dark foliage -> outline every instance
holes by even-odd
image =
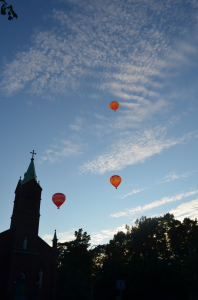
[[[86,232],[82,233],[82,229],[79,229],[79,232],[75,231],[75,235],[76,239],[74,241],[62,243],[58,243],[58,260],[60,264],[58,271],[58,293],[59,299],[79,300],[90,299],[90,256],[88,250],[90,237]]]
[[[7,12],[8,16],[8,20],[13,20],[11,19],[15,18],[17,19],[18,17],[14,10],[13,11],[13,6],[11,5],[7,5],[6,1],[4,0],[0,0],[2,4],[1,7],[1,13],[2,15],[6,15]]]
[[[92,256],[93,275],[93,300],[116,300],[116,296],[120,295],[120,291],[116,290],[116,280],[125,280],[126,289],[122,291],[122,296],[123,300],[170,300],[188,300],[192,294],[193,299],[197,299],[198,259],[198,231],[197,220],[193,221],[186,217],[182,223],[174,218],[174,216],[168,213],[162,217],[152,219],[143,217],[139,220],[137,219],[134,227],[130,227],[126,225],[127,233],[119,232],[107,244],[98,246],[92,250],[88,250],[90,237],[86,232],[83,234],[81,229],[75,233],[76,240],[64,243],[59,243],[59,260],[61,264],[59,268],[59,300],[74,299],[78,300],[91,299],[91,263],[90,259]]]

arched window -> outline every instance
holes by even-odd
[[[31,208],[35,207],[34,206],[35,198],[35,194],[33,190],[30,190],[27,195],[26,203],[26,207]]]
[[[15,298],[13,299],[17,300],[21,300],[25,298],[26,294],[26,286],[27,282],[26,281],[26,277],[24,273],[22,271],[18,276],[16,282]]]

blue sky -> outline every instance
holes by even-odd
[[[191,0],[152,1],[132,0],[89,0],[37,1],[13,0],[11,4],[18,15],[18,20],[8,21],[6,16],[0,16],[1,36],[0,60],[1,138],[1,207],[0,232],[10,228],[10,219],[13,207],[14,193],[19,177],[24,175],[29,165],[32,149],[36,151],[35,162],[36,174],[42,188],[41,214],[39,230],[39,234],[50,246],[55,228],[60,242],[73,239],[75,230],[82,228],[90,234],[92,245],[107,243],[119,229],[125,231],[125,225],[134,225],[135,220],[143,215],[149,217],[158,217],[170,211],[181,222],[185,216],[194,219],[198,216],[198,100],[198,2]],[[66,201],[59,210],[52,202],[52,195],[57,192],[65,193]],[[109,180],[112,175],[120,175],[123,180],[117,190],[111,185]],[[120,106],[116,113],[108,107],[111,101],[118,101]]]

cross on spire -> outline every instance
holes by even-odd
[[[32,161],[34,158],[35,153],[36,154],[34,151],[33,149],[33,152],[29,152],[32,153]]]

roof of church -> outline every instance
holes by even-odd
[[[36,175],[34,163],[34,159],[32,158],[27,171],[28,172],[24,173],[24,178],[22,181],[20,178],[20,182],[22,185],[27,182],[33,179],[35,179],[35,181],[37,181],[37,177]]]

